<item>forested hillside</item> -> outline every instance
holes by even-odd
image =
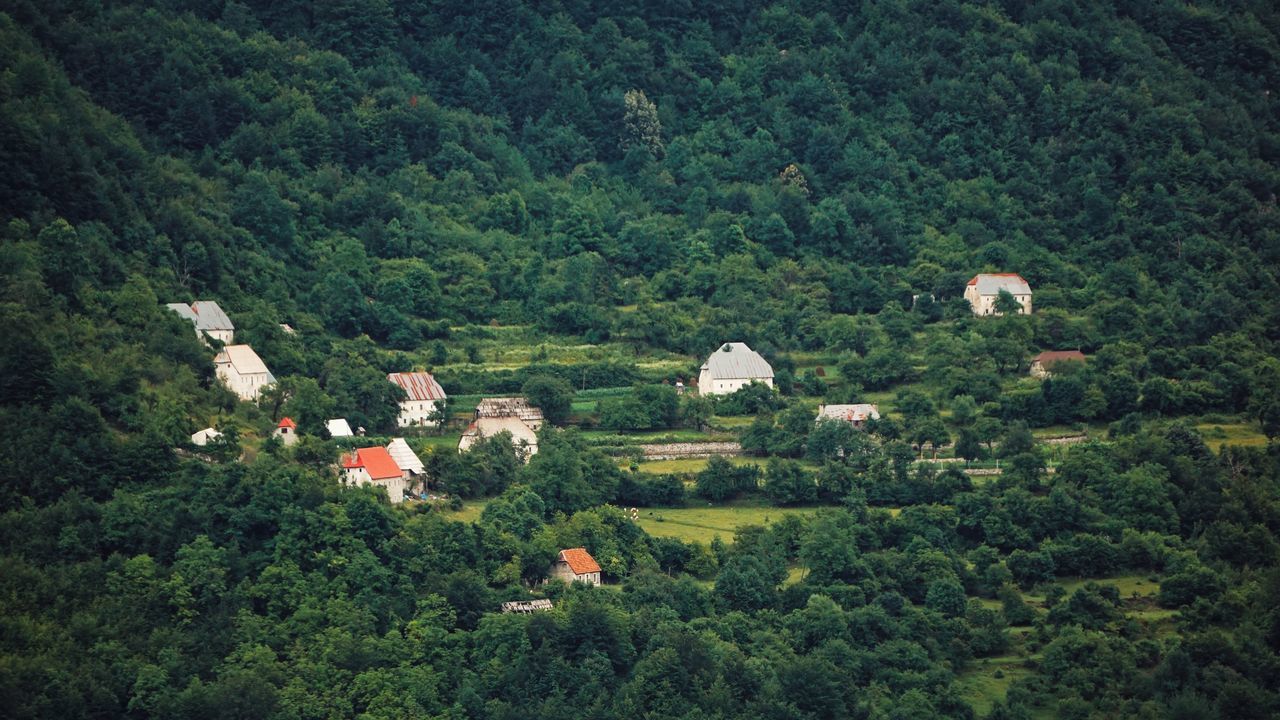
[[[1280,717],[1280,98],[1280,12],[1271,2],[961,3],[553,2],[8,0],[0,5],[0,331],[0,717],[216,718],[1251,718]],[[340,486],[325,420],[344,416],[376,438],[394,433],[397,396],[385,373],[429,369],[454,399],[441,431],[409,433],[445,502],[393,504],[378,490]],[[258,403],[240,402],[216,381],[212,353],[164,303],[216,298],[279,381]],[[539,402],[549,421],[535,458],[523,467],[501,436],[464,455],[453,449],[480,395],[522,393]],[[773,363],[776,391],[758,385],[715,400],[674,391],[725,341],[746,342]],[[1034,290],[1034,313],[975,318],[963,294],[970,277],[1018,272]],[[745,457],[666,466],[644,462],[640,443],[738,442]],[[587,547],[607,579],[604,588],[540,584],[559,549]],[[884,417],[857,432],[814,421],[816,405],[877,402]],[[1034,354],[1079,349],[1089,363],[1044,379],[1026,377]],[[552,598],[550,613],[500,615],[501,600]],[[287,413],[307,438],[286,449],[269,433]],[[187,438],[208,425],[225,433],[217,448],[197,453]],[[748,518],[719,533],[717,510]]]

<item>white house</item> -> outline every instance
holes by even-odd
[[[234,341],[234,326],[229,317],[215,301],[197,301],[189,306],[183,303],[170,303],[165,306],[192,322],[199,337],[203,340],[206,336],[211,337],[227,345]]]
[[[577,581],[599,586],[601,582],[601,567],[585,548],[574,548],[560,551],[550,570],[550,577],[570,583]]]
[[[726,343],[713,353],[701,367],[698,383],[699,393],[705,395],[715,395],[732,393],[753,382],[761,382],[773,388],[774,373],[770,365],[763,357],[743,343]]]
[[[401,503],[409,486],[406,474],[395,462],[385,447],[376,446],[357,449],[348,454],[344,455],[342,463],[344,484],[352,485],[371,484],[385,488],[391,503]]]
[[[534,432],[540,430],[545,421],[542,410],[538,407],[531,405],[525,397],[498,397],[496,398],[484,398],[478,404],[475,413],[475,419],[490,418],[518,418]]]
[[[255,400],[264,388],[274,383],[275,379],[258,355],[247,345],[230,345],[223,348],[214,359],[216,373],[225,385],[243,400]]]
[[[969,301],[973,314],[979,316],[1001,315],[994,306],[1001,291],[1007,291],[1022,307],[1018,314],[1032,314],[1032,292],[1026,280],[1016,273],[976,274],[968,283],[964,292],[964,298]]]
[[[877,420],[881,417],[875,404],[845,404],[819,405],[817,420],[828,419],[838,420],[850,423],[856,428],[862,428],[868,420]]]
[[[425,465],[403,438],[394,438],[387,446],[387,450],[397,465],[405,475],[410,481],[416,475],[420,476],[425,474]]]
[[[475,420],[469,425],[460,438],[458,448],[460,452],[466,452],[483,438],[491,437],[505,431],[511,434],[512,443],[520,459],[525,463],[538,452],[538,441],[535,431],[524,421],[518,417],[482,417]]]
[[[440,423],[431,417],[436,411],[435,403],[447,401],[447,394],[430,373],[422,372],[388,373],[388,381],[397,385],[405,391],[405,397],[400,403],[400,412],[397,423],[401,427],[410,427],[421,426],[434,427]]]
[[[283,417],[276,426],[274,433],[281,441],[285,446],[291,446],[297,442],[298,438],[296,423],[290,417]]]
[[[344,437],[351,437],[354,435],[348,422],[345,418],[337,418],[326,421],[326,427],[331,438]]]
[[[210,427],[197,432],[191,435],[191,441],[193,445],[200,446],[204,446],[222,436],[222,434],[214,428]]]

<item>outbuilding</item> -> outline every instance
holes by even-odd
[[[560,551],[550,570],[550,577],[568,582],[583,582],[597,586],[601,585],[601,567],[585,548],[574,548]]]

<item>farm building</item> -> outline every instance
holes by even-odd
[[[230,345],[223,348],[214,359],[216,374],[229,389],[244,400],[255,400],[264,388],[274,383],[275,379],[258,355],[247,345]]]
[[[403,438],[394,438],[387,446],[387,450],[399,468],[407,474],[410,478],[415,475],[421,476],[426,472],[422,461]]]
[[[1030,376],[1041,378],[1049,377],[1052,373],[1055,366],[1066,363],[1076,363],[1083,364],[1087,361],[1085,356],[1080,350],[1072,350],[1068,351],[1043,351],[1032,360],[1030,367]]]
[[[754,382],[761,382],[773,388],[774,372],[768,362],[759,354],[743,343],[726,343],[713,353],[701,367],[698,382],[699,392],[704,395],[715,395],[732,393]]]
[[[215,301],[197,301],[189,306],[183,303],[168,303],[167,307],[193,323],[197,336],[203,340],[206,336],[214,338],[224,344],[228,344],[234,341],[234,326],[228,316]]]
[[[964,292],[965,299],[969,301],[973,314],[979,316],[1001,315],[995,305],[1001,291],[1007,291],[1022,307],[1019,314],[1032,314],[1032,292],[1026,280],[1016,273],[976,274],[968,283]]]
[[[337,418],[326,421],[326,428],[331,438],[346,437],[352,437],[353,433],[349,424],[345,418]]]
[[[534,599],[534,600],[502,602],[500,606],[502,614],[530,614],[536,612],[552,610],[554,606],[552,600],[548,599]]]
[[[526,398],[520,397],[499,397],[497,398],[484,398],[478,403],[475,413],[475,419],[490,418],[517,418],[524,422],[533,432],[540,430],[545,420],[541,409],[530,404]]]
[[[868,420],[878,420],[880,416],[876,405],[863,403],[861,404],[819,405],[817,420],[830,419],[848,422],[856,428],[862,428]]]
[[[510,433],[513,445],[522,461],[526,462],[538,452],[538,441],[536,433],[531,427],[518,417],[485,417],[474,420],[463,433],[460,439],[458,448],[460,452],[466,452],[483,438],[492,437],[504,431]]]
[[[402,388],[406,397],[400,401],[400,411],[397,422],[399,427],[433,427],[439,424],[439,420],[432,417],[437,411],[436,402],[446,402],[447,396],[444,390],[430,373],[418,371],[417,372],[395,373],[388,374],[388,380]]]
[[[597,586],[601,584],[601,567],[585,548],[574,548],[560,551],[550,570],[550,577],[562,580],[567,583],[578,582],[590,583]]]
[[[200,446],[204,446],[220,437],[223,434],[211,427],[199,431],[191,435],[191,441],[193,445]]]
[[[281,441],[286,446],[290,446],[297,442],[298,438],[296,423],[290,417],[283,417],[276,426],[274,433]]]
[[[357,449],[345,454],[342,461],[343,481],[350,485],[371,484],[385,488],[392,504],[402,502],[409,485],[405,472],[396,463],[386,448],[376,446]]]

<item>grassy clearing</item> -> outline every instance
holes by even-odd
[[[1194,426],[1202,435],[1206,444],[1216,452],[1224,445],[1251,447],[1266,447],[1268,438],[1261,432],[1260,426],[1254,423],[1213,424],[1204,423]]]
[[[961,696],[970,703],[978,716],[984,716],[991,711],[996,702],[1003,701],[1010,686],[1017,680],[1029,677],[1033,674],[1032,670],[1024,666],[1026,658],[1021,655],[1003,655],[976,661],[973,667],[957,675],[956,685]]]
[[[464,502],[462,509],[457,511],[447,511],[445,516],[448,520],[460,522],[474,522],[478,520],[489,500],[469,500]]]
[[[1070,594],[1090,581],[1099,585],[1115,586],[1122,600],[1134,597],[1152,598],[1159,594],[1160,582],[1154,582],[1150,580],[1148,575],[1124,575],[1108,578],[1095,579],[1087,578],[1060,579],[1058,583]]]
[[[705,458],[681,458],[669,460],[656,460],[641,462],[638,466],[638,472],[650,474],[696,474],[707,466],[709,459]],[[729,462],[736,466],[753,465],[763,468],[765,463],[760,458],[740,457],[728,457]],[[625,468],[629,467],[630,462],[625,460],[619,464]]]
[[[642,529],[654,536],[677,538],[684,541],[708,544],[718,535],[725,543],[732,542],[736,528],[749,525],[768,525],[790,515],[810,515],[817,511],[818,507],[782,508],[752,504],[732,504],[715,506],[672,508],[641,508],[638,523]]]

